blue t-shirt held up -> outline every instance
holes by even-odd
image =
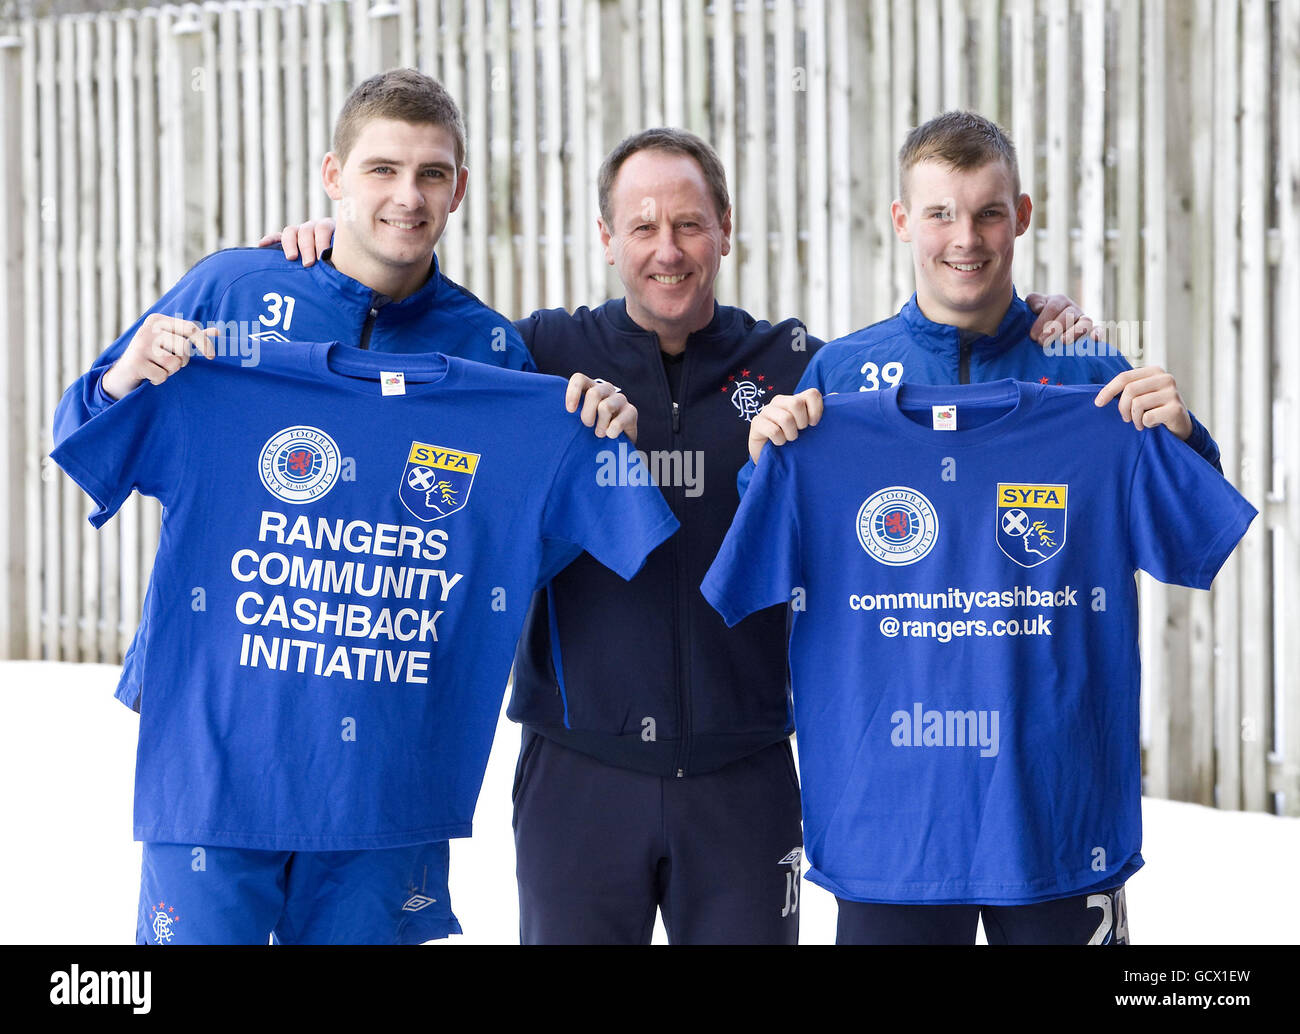
[[[908,384],[882,391],[827,398],[823,421],[788,445],[765,449],[733,526],[701,589],[729,623],[785,599],[794,611],[790,655],[810,879],[846,899],[869,902],[1024,904],[1117,885],[1141,865],[1137,568],[1163,581],[1206,589],[1256,512],[1213,468],[1163,427],[1137,433],[1112,407],[1095,407],[1096,386],[1058,387],[1003,381],[982,385],[925,387]]]
[[[398,302],[338,271],[326,256],[310,267],[289,259],[277,248],[229,248],[203,258],[97,358],[91,368],[65,391],[54,414],[53,433],[56,444],[114,403],[101,383],[109,368],[121,358],[149,315],[156,313],[182,318],[219,331],[212,348],[219,354],[240,358],[245,366],[259,365],[261,348],[269,342],[338,340],[377,352],[437,352],[511,369],[536,371],[531,356],[511,323],[440,272],[436,257],[431,260],[429,279],[415,292]],[[153,589],[151,578],[139,627],[127,650],[116,696],[126,705],[138,710],[142,686],[140,667],[148,637],[148,612]]]
[[[143,386],[72,433],[52,456],[96,501],[92,524],[103,525],[134,488],[161,499],[164,514],[150,607],[135,797],[136,839],[282,850],[350,850],[391,847],[468,835],[510,666],[530,595],[584,549],[627,579],[678,525],[653,484],[598,484],[604,442],[563,409],[564,381],[436,355],[384,355],[338,345],[266,342],[256,368],[225,359],[193,363],[159,387]]]

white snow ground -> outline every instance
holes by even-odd
[[[130,944],[134,936],[141,846],[131,840],[132,783],[138,718],[111,697],[120,670],[113,666],[4,661],[0,666],[0,704],[10,734],[0,749],[0,823],[6,846],[0,854],[0,944]],[[1220,811],[1189,804],[1144,799],[1144,853],[1147,864],[1128,884],[1129,927],[1134,944],[1300,944],[1300,819]],[[510,794],[520,732],[503,714],[477,809],[473,839],[452,841],[451,902],[467,933],[440,943],[518,943]],[[804,880],[801,943],[833,943],[836,925],[833,896]],[[656,942],[664,942],[662,927],[656,927]]]

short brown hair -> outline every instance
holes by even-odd
[[[1011,172],[1016,198],[1020,193],[1020,183],[1016,151],[1005,131],[996,123],[974,112],[961,110],[947,112],[911,130],[898,154],[900,199],[907,205],[907,173],[922,161],[937,161],[955,172],[980,168],[994,161],[1003,161]]]
[[[372,76],[355,87],[344,103],[336,121],[333,139],[333,152],[340,163],[344,162],[365,124],[374,119],[389,119],[417,125],[432,124],[445,128],[454,136],[457,169],[465,163],[465,129],[460,111],[452,97],[436,79],[410,68],[399,68]]]
[[[643,150],[654,150],[685,155],[695,160],[704,175],[721,219],[729,209],[730,203],[725,171],[717,154],[709,144],[695,134],[679,129],[660,127],[646,130],[628,137],[618,144],[603,161],[598,172],[598,203],[601,216],[607,227],[611,225],[610,197],[616,176],[623,163],[634,154]]]

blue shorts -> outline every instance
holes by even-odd
[[[292,852],[162,843],[144,843],[137,944],[267,944],[269,939],[281,944],[417,944],[462,931],[450,907],[448,888],[449,843],[444,841],[388,849],[330,852]]]

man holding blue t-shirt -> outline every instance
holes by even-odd
[[[911,131],[899,154],[900,197],[890,208],[896,235],[912,247],[917,292],[899,314],[828,344],[811,361],[794,395],[775,398],[751,423],[750,456],[756,463],[767,441],[782,446],[822,419],[825,393],[896,393],[914,384],[956,385],[1010,378],[1046,386],[1086,383],[1104,385],[1094,399],[1099,407],[1118,397],[1120,414],[1138,430],[1164,426],[1217,468],[1218,447],[1183,404],[1173,377],[1157,366],[1133,370],[1121,354],[1096,341],[1043,350],[1027,334],[1033,316],[1013,288],[1011,269],[1015,239],[1028,229],[1032,202],[1020,189],[1014,148],[998,126],[971,112],[949,112]],[[1129,866],[1105,865],[1087,893],[1052,894],[1023,887],[992,895],[984,888],[903,893],[898,887],[821,881],[838,895],[840,943],[972,943],[981,913],[990,942],[1041,943],[1125,942],[1123,881],[1142,862],[1134,847]],[[926,508],[911,510],[908,496],[883,501],[881,535],[903,537],[926,525]],[[1014,546],[1029,556],[1036,543],[1032,536],[1048,523],[1028,519]],[[926,830],[946,822],[937,812],[912,816]],[[1007,520],[1017,528],[1033,508],[1009,507]],[[742,492],[755,472],[752,462],[739,473]],[[1051,833],[1028,827],[1021,834],[1033,840]],[[813,739],[800,724],[801,743],[811,752]]]
[[[1222,476],[1162,427],[1136,436],[1111,408],[1094,406],[1095,388],[1002,381],[960,386],[900,385],[883,391],[832,395],[817,429],[763,457],[702,591],[730,625],[771,604],[793,600],[790,666],[801,763],[808,878],[837,895],[839,943],[973,943],[980,918],[990,944],[1128,943],[1123,884],[1142,864],[1136,569],[1168,582],[1206,589],[1256,513]]]
[[[678,524],[650,484],[601,485],[595,475],[603,445],[560,406],[565,381],[434,354],[393,356],[336,344],[267,342],[257,368],[223,357],[128,395],[64,440],[51,455],[98,504],[90,520],[100,527],[134,488],[160,499],[165,509],[143,653],[150,697],[141,711],[133,832],[145,844],[139,938],[144,943],[265,943],[268,933],[285,943],[416,943],[459,930],[447,900],[447,839],[467,836],[528,596],[584,551],[628,579]],[[186,432],[199,417],[223,429],[219,449]],[[204,606],[175,605],[202,587]]]
[[[96,359],[90,370],[66,390],[55,413],[55,443],[146,381],[158,385],[199,354],[237,356],[252,366],[264,341],[342,341],[377,353],[439,352],[510,369],[535,371],[533,359],[511,323],[440,272],[434,249],[466,192],[465,128],[456,102],[437,81],[412,69],[396,69],[359,83],[342,106],[335,128],[333,150],[323,159],[322,184],[338,205],[341,217],[332,250],[310,269],[285,258],[278,248],[231,248],[202,259]],[[613,385],[573,372],[567,402],[599,436],[636,435],[636,411]],[[117,696],[138,711],[142,691],[138,648],[149,632],[143,623],[127,654]]]
[[[157,390],[199,353],[253,376],[269,349],[309,359],[297,342],[338,340],[375,354],[439,352],[510,370],[536,369],[514,326],[439,271],[434,249],[466,190],[464,126],[455,102],[436,80],[408,68],[368,78],[352,92],[338,116],[332,152],[323,159],[322,178],[326,191],[340,205],[340,227],[328,259],[308,269],[272,249],[230,248],[201,261],[97,359],[91,370],[65,392],[55,416],[54,437],[61,444],[82,428],[99,435],[109,424],[95,422],[125,400],[145,418],[152,411],[135,396]],[[460,930],[445,902],[449,846],[441,833],[435,839],[388,850],[365,850],[346,860],[323,848],[288,859],[272,852],[222,860],[205,853],[204,887],[249,890],[210,914],[228,916],[229,924],[198,927],[195,907],[181,909],[190,921],[175,930],[215,942],[341,940],[422,941]],[[173,897],[177,879],[194,883],[192,843],[164,843],[151,826],[144,854],[139,939],[158,943],[154,922],[171,931],[166,912],[158,918],[158,904]],[[574,373],[564,403],[600,436],[635,435],[635,410],[614,386]],[[140,626],[127,654],[116,696],[137,711],[147,693],[171,688],[144,676],[156,603],[157,575],[150,580]],[[304,922],[300,905],[319,888],[334,883],[348,892],[332,898],[339,915],[357,918],[337,925]],[[518,419],[507,392],[490,420]],[[277,923],[275,905],[286,893],[300,904]],[[299,463],[321,442],[304,440],[289,451]],[[404,907],[416,892],[440,906]],[[212,838],[198,843],[214,850],[221,842]],[[212,414],[199,411],[193,420],[209,422]],[[385,370],[402,369],[394,355]],[[264,836],[276,833],[269,819]],[[323,417],[303,420],[315,427]]]

